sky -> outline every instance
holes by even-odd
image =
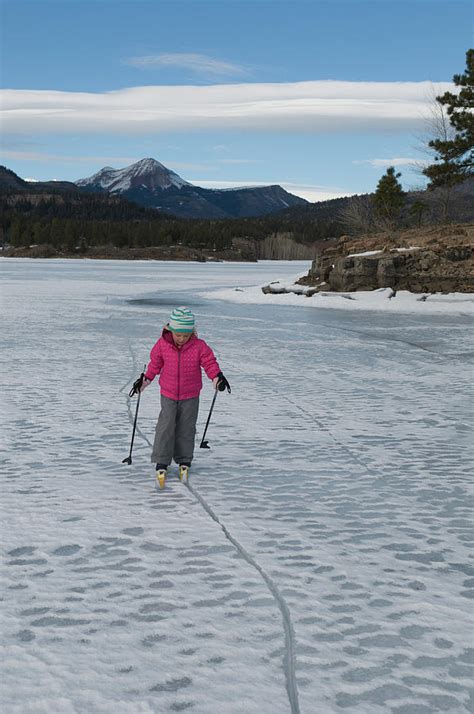
[[[431,111],[432,97],[450,88],[453,75],[465,70],[465,53],[472,44],[472,3],[461,0],[285,0],[33,0],[2,0],[1,7],[2,163],[24,178],[75,180],[86,177],[106,166],[120,168],[151,156],[192,183],[206,187],[277,184],[311,201],[372,191],[388,166],[395,165],[405,190],[423,185],[419,163],[427,158],[419,149]]]

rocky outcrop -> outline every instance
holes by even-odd
[[[320,253],[315,259],[307,276],[299,282],[317,290],[350,292],[388,287],[398,290],[408,290],[412,292],[474,292],[474,225],[461,226],[445,226],[437,229],[408,231],[395,235],[382,234],[355,241],[343,237],[337,245]]]

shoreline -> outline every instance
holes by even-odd
[[[169,257],[165,256],[152,256],[148,257],[139,255],[116,255],[100,254],[96,255],[60,253],[55,255],[33,254],[5,254],[4,251],[0,251],[0,258],[9,259],[53,260],[100,260],[129,261],[135,262],[139,261],[148,262],[158,261],[169,262],[184,262],[207,263],[230,262],[237,262],[254,263],[258,261],[251,260],[241,256],[230,256],[224,257],[214,256],[186,256],[178,255]]]
[[[307,296],[304,292],[262,293],[262,286],[252,286],[201,292],[200,297],[218,299],[230,302],[252,304],[292,306],[317,309],[335,309],[351,311],[373,311],[400,314],[434,315],[434,314],[474,316],[474,292],[440,293],[413,293],[403,290],[395,291],[390,287],[381,288],[370,291],[340,292],[324,291]]]
[[[336,292],[330,290],[313,292],[310,287],[297,282],[302,276],[301,272],[289,278],[280,278],[262,285],[246,286],[236,286],[214,290],[205,290],[199,293],[200,297],[237,303],[292,306],[320,309],[331,309],[355,311],[384,312],[392,314],[443,315],[455,315],[474,316],[474,292],[429,292],[415,293],[405,290],[395,290],[389,286],[370,290]],[[301,263],[306,261],[297,261],[264,259],[256,261],[223,259],[202,261],[190,258],[140,258],[128,259],[134,263],[188,263],[196,265],[213,264],[233,264],[254,265],[261,263]],[[126,263],[127,258],[88,256],[56,256],[47,258],[26,256],[5,256],[0,250],[0,261],[9,259],[77,262],[81,261]],[[270,286],[276,286],[274,291],[263,290]]]

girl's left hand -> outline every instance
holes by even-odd
[[[228,393],[231,393],[231,389],[229,383],[225,377],[221,371],[217,376],[217,377],[212,380],[216,390],[223,391],[227,389]]]

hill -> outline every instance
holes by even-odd
[[[456,222],[474,222],[474,177],[470,177],[462,183],[448,189],[438,188],[431,190],[416,190],[405,192],[405,204],[400,216],[400,224],[407,227],[417,221],[426,224],[445,222],[449,220]],[[299,206],[290,207],[278,213],[280,220],[295,221],[317,222],[338,221],[341,225],[345,225],[345,229],[352,228],[354,233],[363,232],[357,224],[357,206],[360,213],[369,208],[373,194],[363,194],[333,199]]]
[[[260,259],[311,259],[345,234],[356,238],[370,230],[372,236],[380,231],[371,215],[371,194],[334,199],[313,204],[305,203],[263,216],[226,219],[181,219],[125,199],[123,193],[88,192],[69,182],[27,182],[5,167],[0,167],[0,243],[9,246],[3,255],[13,254],[47,256],[87,255],[91,257],[215,259],[255,260]],[[458,222],[474,222],[474,179],[469,179],[451,192],[448,197],[439,190],[408,193],[396,228],[400,230],[440,223],[448,198],[451,215]],[[131,177],[117,176],[114,169],[104,169],[100,180],[113,189]],[[164,185],[171,180],[169,172],[159,177]],[[223,191],[225,197],[234,193]]]
[[[254,260],[258,258],[311,258],[315,255],[314,241],[327,235],[327,226],[320,226],[294,221],[291,228],[272,214],[266,217],[219,220],[179,219],[155,209],[128,200],[121,194],[102,192],[89,192],[67,182],[27,182],[5,167],[0,167],[0,244],[7,245],[2,255],[33,255],[38,257],[84,255],[99,257],[185,259],[221,258],[225,259]],[[280,237],[280,226],[284,232]]]

